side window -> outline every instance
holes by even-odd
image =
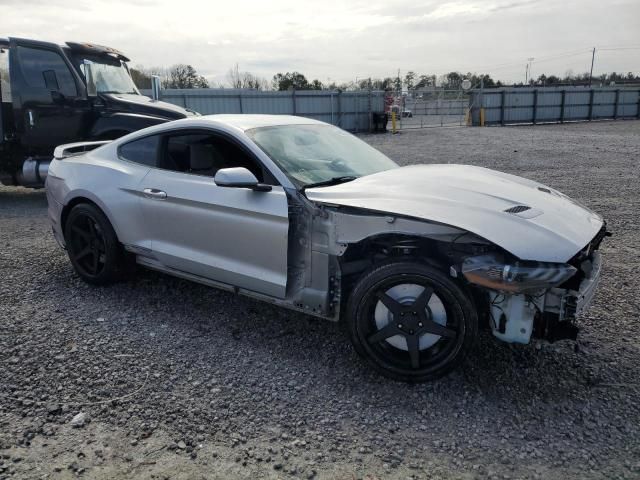
[[[73,97],[78,95],[74,78],[69,68],[62,58],[58,53],[48,50],[24,47],[18,47],[18,56],[23,74],[28,85],[32,87],[41,88],[46,88],[52,90],[57,90],[64,95]]]
[[[158,155],[159,136],[153,135],[129,142],[121,146],[118,151],[118,156],[123,159],[136,163],[156,168]]]
[[[165,138],[165,147],[158,166],[164,169],[213,177],[220,168],[245,167],[255,175],[259,182],[264,182],[272,184],[276,183],[270,174],[246,151],[232,142],[222,137],[204,133],[192,133],[180,135],[172,135]]]

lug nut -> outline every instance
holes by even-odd
[[[402,324],[398,324],[398,328],[400,328],[400,329],[404,326]]]
[[[418,324],[419,327],[422,327],[423,325],[420,321]]]

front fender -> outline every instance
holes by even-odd
[[[408,218],[396,215],[371,212],[356,214],[333,212],[333,222],[335,226],[335,243],[344,246],[350,244],[357,243],[367,238],[383,235],[394,234],[424,237],[439,241],[452,241],[464,235],[466,241],[473,240],[482,243],[487,243],[484,239],[457,227],[440,223]]]

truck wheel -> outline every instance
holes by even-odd
[[[351,340],[357,352],[367,360],[378,372],[392,379],[413,383],[429,381],[441,377],[459,365],[477,337],[477,314],[470,298],[447,276],[428,266],[404,261],[396,261],[376,267],[363,275],[350,296],[347,307],[347,320]]]
[[[78,275],[85,281],[91,284],[100,285],[108,284],[118,280],[125,269],[124,253],[114,230],[106,216],[96,206],[86,203],[82,203],[73,207],[66,219],[64,234],[67,251],[71,262]]]

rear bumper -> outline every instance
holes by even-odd
[[[47,212],[49,221],[51,225],[53,234],[55,239],[60,246],[65,249],[65,245],[63,232],[61,223],[62,213],[64,207],[61,203],[57,202],[49,190],[47,190],[47,196],[48,208]]]

